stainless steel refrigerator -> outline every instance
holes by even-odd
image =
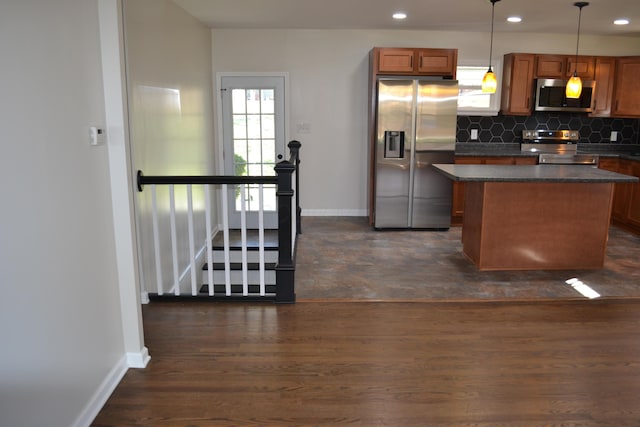
[[[450,180],[437,172],[432,165],[436,163],[453,163],[456,135],[458,83],[452,80],[434,80],[410,78],[380,77],[377,82],[377,114],[376,118],[377,140],[376,144],[374,224],[375,229],[395,228],[445,229],[450,228],[452,185]]]

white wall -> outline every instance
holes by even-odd
[[[0,325],[0,426],[68,426],[83,422],[92,401],[126,370],[112,211],[107,145],[89,147],[88,130],[89,125],[105,126],[97,0],[11,0],[2,2],[0,17],[0,94],[0,177],[2,184],[0,211]]]
[[[290,73],[290,112],[289,137],[301,140],[301,204],[304,215],[365,215],[367,207],[367,178],[368,172],[367,121],[368,53],[374,46],[409,47],[459,48],[459,63],[475,59],[485,64],[488,54],[489,33],[348,30],[223,30],[213,29],[212,33],[213,47],[213,72],[237,72],[286,71]],[[494,38],[494,55],[497,59],[508,52],[575,53],[575,35],[497,33]],[[580,54],[619,55],[640,55],[640,38],[581,36]],[[308,122],[311,126],[310,134],[297,134],[295,125],[300,122]]]
[[[213,113],[211,63],[211,37],[208,29],[169,0],[124,0],[124,13],[131,138],[134,170],[142,170],[145,175],[214,175]],[[157,293],[154,255],[150,187],[136,194],[136,204],[139,227],[139,243],[142,254],[141,264],[145,290]],[[176,187],[179,266],[179,273],[185,272],[190,262],[186,208],[187,202],[184,187]],[[205,245],[204,202],[203,187],[194,186],[195,229],[197,252]],[[161,235],[162,259],[161,265],[164,292],[171,290],[173,279],[170,234],[164,231]],[[167,187],[158,187],[158,196],[160,228],[169,231],[169,203]],[[190,288],[190,272],[183,282]]]

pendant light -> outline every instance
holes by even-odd
[[[577,75],[578,57],[580,34],[581,18],[582,8],[590,4],[587,2],[577,2],[573,5],[579,8],[578,32],[577,33],[576,56],[574,67],[574,72],[572,76],[567,83],[565,92],[566,98],[576,99],[580,97],[582,90],[582,83],[581,78]]]
[[[495,3],[501,0],[489,0],[492,4],[491,32],[490,50],[489,61],[489,67],[482,81],[482,93],[495,93],[497,88],[497,79],[495,74],[492,69],[491,63],[492,59],[493,36],[494,30],[494,15]]]

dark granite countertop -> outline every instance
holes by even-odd
[[[584,183],[639,182],[639,178],[583,165],[502,165],[471,165],[449,164],[434,164],[435,168],[446,176],[455,181],[498,182],[545,182],[568,183]]]
[[[457,142],[455,150],[455,156],[482,157],[537,157],[538,153],[526,152],[520,151],[520,143],[481,143]],[[577,149],[579,154],[595,154],[601,157],[621,158],[640,161],[640,145],[616,144],[599,144],[589,143],[585,144],[579,143]]]

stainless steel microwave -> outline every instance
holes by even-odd
[[[565,95],[566,80],[558,79],[538,79],[536,84],[535,111],[552,111],[575,112],[584,112],[588,113],[593,111],[595,81],[583,80],[583,89],[580,97],[576,99],[568,99]]]

